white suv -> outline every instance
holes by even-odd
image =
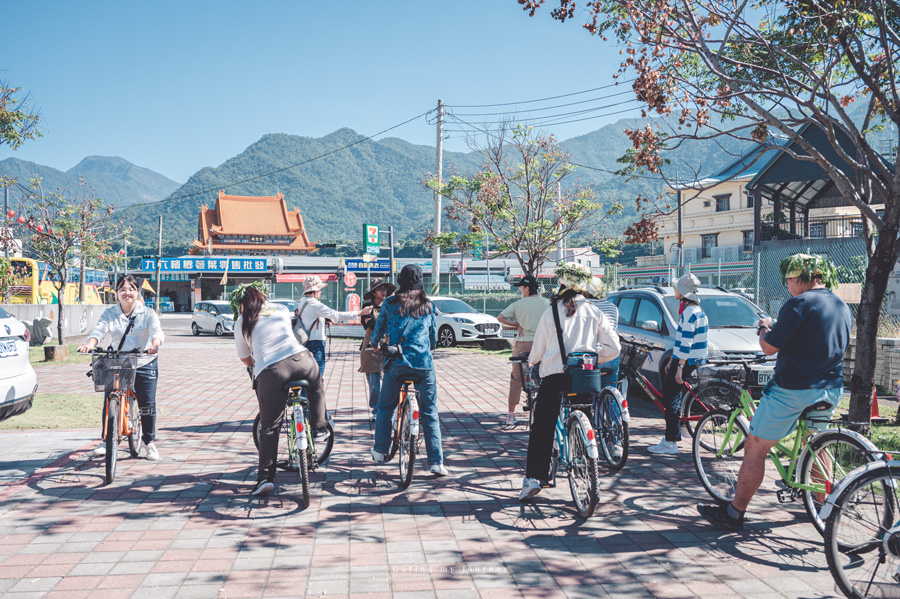
[[[479,341],[483,342],[486,338],[495,338],[500,336],[501,326],[496,318],[479,312],[458,298],[436,297],[430,297],[436,309],[436,322],[438,330],[438,346],[443,347],[454,347],[458,342]]]
[[[192,323],[191,328],[193,335],[198,335],[202,332],[207,332],[214,333],[218,336],[222,336],[225,334],[233,334],[234,323],[230,303],[225,301],[203,301],[197,303],[192,314]]]

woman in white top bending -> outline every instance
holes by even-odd
[[[161,459],[155,445],[156,427],[156,393],[158,377],[157,351],[165,339],[157,314],[140,300],[140,286],[136,278],[128,274],[118,279],[116,286],[117,304],[105,310],[92,330],[86,343],[77,349],[81,354],[93,350],[108,332],[113,348],[119,348],[121,342],[121,351],[128,351],[137,349],[146,351],[150,355],[139,359],[133,386],[140,410],[143,441],[147,459],[155,461]],[[92,452],[96,456],[105,456],[106,445],[102,443]],[[106,402],[104,402],[103,421],[106,422]],[[133,318],[133,323],[129,329],[129,323]]]
[[[284,386],[289,381],[303,379],[308,381],[309,420],[317,442],[326,440],[328,436],[324,399],[324,391],[318,367],[311,353],[298,342],[291,327],[290,313],[277,304],[267,303],[261,281],[241,286],[231,294],[232,311],[240,314],[235,323],[235,343],[238,357],[246,365],[253,368],[260,417],[259,438],[259,467],[257,481],[251,491],[251,495],[264,495],[274,490],[275,464],[282,420],[289,392]]]
[[[592,272],[583,265],[567,263],[559,266],[556,271],[560,286],[559,293],[550,300],[557,304],[566,356],[561,354],[553,311],[553,303],[544,313],[538,325],[529,358],[530,364],[540,363],[541,384],[537,396],[533,425],[530,432],[525,475],[519,499],[525,501],[536,495],[548,481],[552,445],[556,421],[560,410],[562,393],[569,391],[571,378],[565,372],[565,362],[568,354],[575,352],[590,352],[598,354],[598,363],[605,363],[617,357],[620,350],[619,340],[606,316],[591,302],[585,290],[592,277]]]
[[[324,377],[325,359],[325,321],[349,321],[359,316],[359,311],[352,311],[342,312],[334,310],[320,301],[322,289],[327,285],[317,275],[310,275],[303,281],[304,297],[299,303],[298,307],[299,319],[309,332],[309,339],[305,346],[313,355],[319,366],[320,374]]]

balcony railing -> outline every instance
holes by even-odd
[[[808,222],[808,229],[804,230],[805,225],[802,218],[798,218],[792,233],[789,222],[762,222],[761,227],[761,233],[760,237],[762,241],[777,240],[805,239],[846,238],[862,237],[863,232],[863,225],[860,216],[835,216],[831,217],[810,218]]]

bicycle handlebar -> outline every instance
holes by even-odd
[[[666,347],[661,345],[646,343],[638,341],[633,337],[628,337],[619,335],[621,342],[638,347],[644,348],[651,351],[666,351]]]

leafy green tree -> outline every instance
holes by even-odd
[[[489,137],[484,145],[475,144],[474,149],[484,159],[480,170],[469,176],[454,175],[445,183],[432,179],[425,184],[449,200],[446,209],[447,219],[464,224],[468,233],[445,233],[431,238],[434,243],[442,247],[455,245],[468,249],[488,235],[492,250],[515,255],[524,272],[535,273],[558,242],[587,226],[597,226],[594,217],[607,218],[622,212],[622,204],[616,203],[606,210],[591,188],[561,185],[574,170],[569,154],[561,150],[555,138],[538,133],[534,128],[521,125],[511,126],[504,123],[497,134]]]
[[[844,200],[861,211],[869,259],[857,319],[857,358],[851,380],[851,421],[869,421],[874,387],[877,326],[889,275],[900,254],[900,173],[899,154],[887,161],[877,153],[871,134],[884,126],[900,126],[900,4],[895,0],[720,0],[716,2],[684,2],[680,0],[596,0],[577,12],[574,0],[559,0],[550,15],[560,21],[586,17],[582,25],[590,34],[619,41],[622,57],[620,73],[628,73],[636,97],[646,104],[646,112],[677,118],[677,125],[667,130],[650,125],[625,131],[633,145],[629,158],[634,166],[658,174],[666,151],[692,139],[743,140],[771,145],[798,161],[817,165]],[[818,148],[799,133],[803,125],[819,131],[828,143]],[[545,0],[518,0],[532,16]],[[790,146],[772,143],[774,133],[793,142]],[[875,205],[884,205],[884,215],[876,214]]]
[[[51,274],[50,278],[59,298],[58,313],[58,340],[60,345],[65,344],[65,288],[69,280],[69,271],[78,256],[87,264],[105,268],[107,262],[122,260],[113,250],[113,244],[123,239],[127,231],[122,231],[112,219],[114,207],[105,205],[88,190],[85,182],[81,180],[76,190],[64,189],[44,194],[39,181],[35,180],[30,188],[17,187],[25,192],[17,197],[18,212],[11,211],[3,216],[7,228],[15,230],[17,236],[22,239],[23,253],[36,260],[46,263]]]

